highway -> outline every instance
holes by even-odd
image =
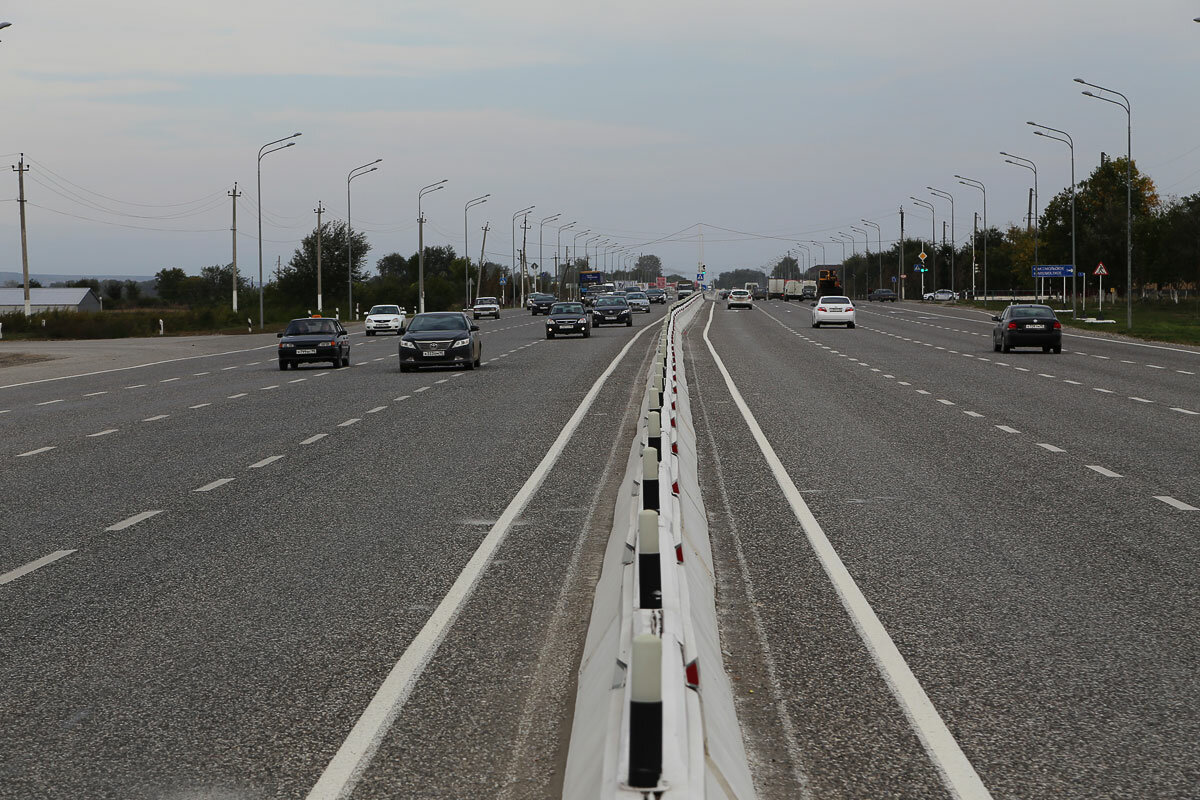
[[[559,797],[585,627],[662,308],[626,327],[599,328],[589,340],[545,340],[543,319],[513,313],[483,322],[483,369],[399,374],[394,338],[354,336],[352,367],[277,370],[273,335],[247,335],[174,348],[160,364],[145,340],[93,369],[62,361],[0,369],[4,509],[0,528],[0,798]],[[1068,334],[1062,355],[992,352],[988,317],[967,309],[911,303],[861,304],[857,329],[809,327],[807,306],[770,301],[744,312],[709,303],[685,330],[683,348],[716,569],[721,636],[755,784],[762,798],[951,798],[945,765],[960,754],[993,798],[1191,798],[1200,782],[1194,743],[1200,740],[1200,576],[1200,351]],[[849,574],[839,579],[814,546],[814,520]],[[909,673],[939,718],[914,720]],[[862,633],[872,611],[894,652]],[[801,520],[784,484],[791,484],[814,519]]]

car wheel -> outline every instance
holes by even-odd
[[[371,336],[375,334],[373,333],[375,332],[367,330],[369,331],[364,331],[365,336]]]
[[[590,338],[591,332],[590,328],[585,328],[583,335],[584,338]]]
[[[632,324],[632,319],[631,319],[626,322],[626,326],[628,327],[632,327],[633,323]]]
[[[285,371],[288,369],[288,365],[286,361],[280,358],[279,363],[279,368],[281,371]]]
[[[1008,353],[1011,351],[1011,347],[1008,342],[1006,338],[1002,338],[1001,343],[1001,351],[1004,353]]]
[[[551,331],[547,331],[546,334],[546,339],[554,339],[555,337],[554,333]]]
[[[500,319],[500,313],[498,312],[496,312],[494,316],[495,319],[498,320]]]
[[[351,363],[350,356],[348,352],[347,355],[342,358],[342,366],[349,367]]]
[[[853,329],[856,327],[854,322],[848,322],[847,324],[847,328],[849,329]]]
[[[1062,350],[1062,346],[1060,343],[1059,345],[1055,345],[1053,348],[1053,352],[1056,354],[1061,354]]]
[[[993,348],[994,352],[999,352],[1001,351],[1001,347],[1000,343],[993,339]]]
[[[1047,354],[1051,352],[1052,347],[1050,346],[1043,346],[1042,348],[1042,352]]]
[[[815,321],[813,321],[811,327],[815,329],[820,327],[820,323]]]
[[[732,306],[731,305],[727,305],[727,310],[732,310]]]

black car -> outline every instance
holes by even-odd
[[[632,326],[632,314],[630,306],[624,297],[605,295],[595,299],[592,308],[592,325],[598,327],[603,324],[619,324],[623,323],[627,326]]]
[[[557,335],[580,334],[585,338],[590,337],[591,325],[589,314],[581,302],[558,302],[551,307],[546,324],[546,339],[553,339]]]
[[[666,304],[667,300],[666,290],[658,288],[650,288],[645,290],[648,299],[652,303]]]
[[[277,334],[280,339],[278,346],[279,369],[297,368],[300,362],[319,362],[330,361],[335,368],[350,365],[350,344],[347,332],[338,320],[330,318],[312,317],[291,320],[284,332]]]
[[[458,366],[468,370],[481,366],[481,339],[478,326],[474,324],[462,312],[428,312],[415,315],[402,330],[399,345],[399,360],[401,373],[416,370],[423,366]]]
[[[889,301],[896,302],[898,298],[895,292],[889,289],[873,289],[868,295],[868,301],[879,301],[884,302]]]
[[[558,302],[556,297],[549,294],[537,293],[530,296],[529,305],[532,315],[545,314],[549,314],[552,306]]]
[[[996,323],[992,334],[994,351],[1008,353],[1014,347],[1041,347],[1044,352],[1062,353],[1062,326],[1049,306],[1032,305],[1009,305],[1000,316],[991,317]]]

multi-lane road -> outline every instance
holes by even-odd
[[[514,314],[484,322],[484,368],[399,375],[393,338],[354,336],[353,367],[277,371],[273,335],[195,341],[195,348],[137,343],[95,367],[66,360],[0,370],[4,510],[0,539],[0,798],[557,797],[583,635],[640,398],[661,309],[629,328],[602,328],[587,340],[544,340],[542,319]],[[1200,739],[1200,583],[1196,568],[1200,533],[1200,351],[1068,334],[1062,355],[992,353],[987,317],[968,310],[903,303],[861,307],[856,330],[809,328],[807,307],[771,301],[745,312],[710,303],[682,336],[718,579],[721,631],[751,767],[762,797],[948,797],[947,752],[958,751],[993,797],[1191,797],[1200,781],[1193,744]],[[814,548],[814,521],[837,553],[864,611]],[[912,675],[945,736],[914,716],[901,674]],[[893,651],[862,633],[866,612],[875,615]],[[813,516],[798,518],[789,482]]]

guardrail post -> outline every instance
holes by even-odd
[[[661,435],[661,415],[659,411],[651,411],[648,416],[647,429],[647,446],[654,449],[659,460],[661,460],[662,444]]]
[[[662,607],[661,574],[658,525],[658,513],[650,510],[639,511],[638,524],[638,569],[639,609],[658,609]]]
[[[651,447],[645,447],[643,451],[642,461],[643,465],[642,484],[643,510],[651,510],[656,512],[660,510],[658,473],[659,469],[659,459],[657,451]]]
[[[662,769],[662,639],[652,634],[640,634],[633,638],[631,664],[631,696],[629,720],[629,786],[637,788],[652,788],[658,785]]]

